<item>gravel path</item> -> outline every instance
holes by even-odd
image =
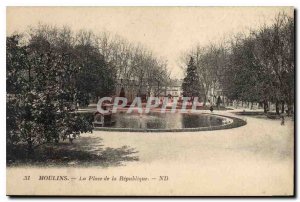
[[[44,184],[38,184],[34,186],[23,181],[18,181],[18,186],[25,189],[19,189],[21,194],[29,193],[21,190],[29,190],[28,186],[40,193],[72,195],[80,194],[123,195],[188,195],[289,195],[293,193],[293,180],[294,122],[287,118],[285,126],[280,126],[280,120],[274,120],[242,116],[247,119],[247,125],[238,128],[213,131],[189,132],[170,133],[166,132],[158,133],[139,133],[95,131],[91,134],[82,134],[80,139],[76,140],[79,145],[86,138],[94,143],[89,145],[90,150],[97,150],[97,147],[121,148],[126,145],[138,152],[133,155],[138,157],[138,161],[122,161],[123,166],[97,167],[90,167],[78,168],[74,167],[62,168],[46,168],[34,168],[35,170],[30,170],[31,175],[39,176],[48,173],[52,175],[95,176],[96,180],[100,176],[115,176],[117,180],[108,182],[101,181],[93,182],[73,182],[71,187],[70,182],[56,183],[56,186],[47,186],[46,190]],[[8,177],[19,179],[29,171],[23,168],[10,168],[7,173]],[[223,115],[237,116],[228,111],[214,112]],[[15,185],[13,181],[7,185],[10,191]],[[167,176],[168,180],[159,180],[161,176]],[[134,179],[144,179],[142,182]],[[73,191],[80,190],[80,192]]]
[[[257,118],[252,118],[249,116],[243,116],[247,121],[247,125],[242,127],[227,130],[194,132],[170,133],[125,133],[96,131],[92,134],[86,134],[89,136],[103,138],[102,143],[106,146],[113,147],[119,147],[126,145],[135,148],[138,152],[139,162],[126,162],[126,166],[122,168],[114,168],[117,170],[134,170],[142,175],[146,173],[157,173],[169,175],[169,179],[175,184],[172,185],[178,194],[186,192],[192,194],[200,193],[204,195],[220,193],[220,195],[230,194],[251,194],[270,195],[291,194],[293,187],[293,164],[294,122],[287,120],[284,126],[280,126],[280,120],[273,120]],[[221,111],[215,113],[225,115],[236,116],[229,111]],[[177,190],[176,185],[183,189]],[[197,184],[196,189],[193,184]],[[167,187],[162,187],[163,191]]]

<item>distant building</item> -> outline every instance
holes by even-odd
[[[181,86],[167,86],[165,89],[165,91],[163,95],[163,96],[167,96],[178,97],[182,96],[182,90]]]
[[[164,97],[171,97],[177,100],[183,96],[182,86],[182,80],[173,80],[166,86],[159,86],[157,82],[152,85],[139,85],[139,82],[136,80],[129,80],[119,79],[116,84],[115,96],[120,96],[121,91],[123,87],[125,96],[128,100],[128,102],[132,102],[136,97],[140,97],[144,100],[151,96]],[[211,87],[207,94],[207,98],[206,102],[212,105],[216,105],[218,97],[220,96],[222,102],[221,105],[222,106],[228,102],[228,100],[224,93],[219,84],[215,84],[215,85]],[[199,102],[203,102],[204,100],[203,96],[199,98]]]
[[[146,85],[144,84],[140,85],[138,81],[134,80],[129,80],[119,79],[116,84],[116,89],[115,94],[116,96],[120,96],[121,91],[123,87],[123,89],[125,93],[125,97],[127,98],[129,102],[133,101],[136,97],[140,97],[143,99],[147,99],[147,97],[153,96],[162,97],[166,97],[171,96],[175,98],[182,96],[182,92],[181,85],[180,81],[172,81],[169,85],[165,86],[160,86],[159,83],[155,83],[151,85]]]
[[[166,97],[170,97],[170,96],[176,99],[178,99],[180,96],[181,98],[183,93],[182,88],[182,80],[175,79],[173,80],[172,80],[168,86],[166,86],[163,96]]]

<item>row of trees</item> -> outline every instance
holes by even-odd
[[[141,83],[149,83],[153,75],[157,75],[155,79],[164,80],[163,76],[169,76],[165,68],[166,64],[155,58],[151,52],[139,45],[135,46],[118,37],[109,39],[107,32],[97,36],[91,32],[81,30],[75,34],[69,27],[58,28],[46,25],[40,25],[30,29],[28,32],[7,37],[6,55],[7,65],[7,142],[8,148],[22,144],[26,145],[28,153],[32,154],[35,148],[44,143],[54,143],[68,138],[72,140],[78,134],[92,130],[91,123],[82,116],[76,113],[77,105],[87,105],[91,99],[96,99],[100,97],[114,95],[116,82],[120,79],[125,80],[135,79]]]
[[[185,63],[190,67],[192,62],[197,70],[199,82],[199,93],[205,100],[209,90],[212,88],[220,88],[225,96],[231,100],[251,102],[256,102],[264,104],[265,111],[267,111],[267,103],[271,102],[276,104],[276,112],[279,113],[279,106],[286,104],[288,107],[288,113],[292,110],[294,99],[294,73],[295,69],[294,56],[294,19],[283,13],[279,13],[274,20],[273,24],[261,26],[256,30],[251,30],[249,34],[238,34],[231,39],[223,43],[217,44],[211,44],[205,47],[197,46],[187,53],[184,58]],[[187,76],[189,74],[190,68],[187,68]],[[186,82],[184,81],[183,88]],[[282,111],[285,111],[283,106]]]
[[[122,38],[117,35],[113,35],[106,32],[104,32],[99,35],[92,35],[93,39],[106,59],[114,68],[115,76],[115,80],[122,84],[126,86],[130,86],[135,83],[138,92],[141,92],[143,87],[146,88],[147,94],[150,94],[150,92],[154,92],[155,96],[159,95],[163,91],[164,87],[168,85],[170,81],[170,73],[167,69],[167,61],[160,58],[155,57],[153,53],[141,45],[142,44],[135,45]]]

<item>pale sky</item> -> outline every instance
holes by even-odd
[[[82,29],[87,29],[97,33],[104,31],[108,31],[114,34],[118,34],[129,41],[135,43],[141,43],[154,52],[156,56],[164,58],[168,61],[168,67],[173,77],[181,78],[183,74],[179,64],[180,57],[183,52],[191,48],[197,43],[205,45],[206,43],[217,41],[239,32],[245,32],[250,28],[254,29],[263,23],[270,24],[278,12],[284,11],[289,15],[293,15],[293,7],[7,7],[7,34],[9,35],[16,31],[21,32],[26,30],[28,26],[33,26],[38,24],[39,22],[59,26],[67,25],[75,31]]]

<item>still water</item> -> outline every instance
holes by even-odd
[[[206,127],[223,125],[226,119],[218,116],[214,116],[205,114],[195,114],[173,113],[162,113],[152,112],[147,114],[143,114],[133,113],[128,114],[125,112],[119,112],[113,115],[113,120],[116,122],[110,127],[115,128],[123,128],[146,129],[174,129],[193,128]]]

